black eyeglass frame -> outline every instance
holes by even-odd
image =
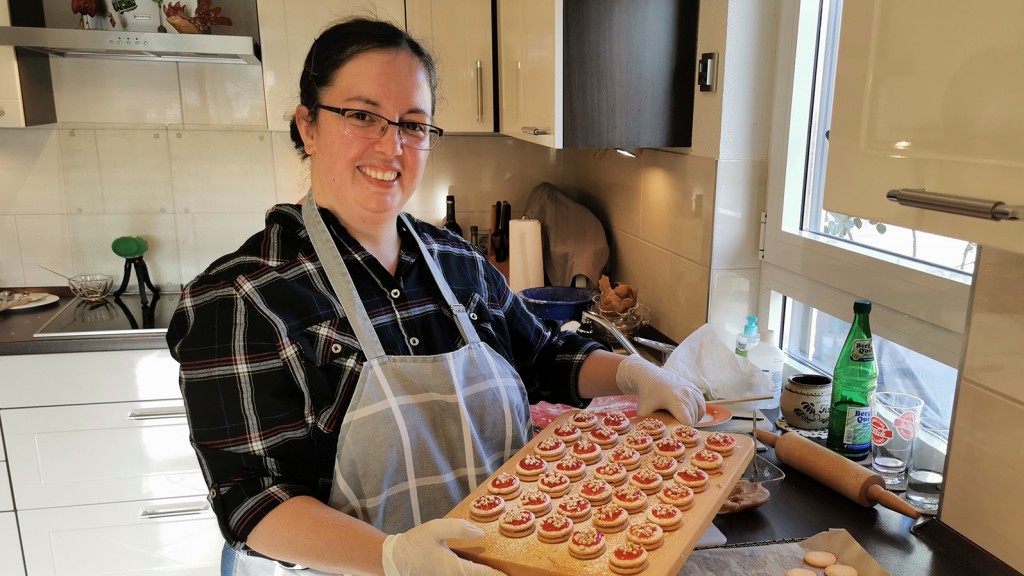
[[[341,108],[322,104],[318,104],[317,108],[326,110],[341,116],[345,123],[346,129],[346,133],[360,138],[369,139],[381,139],[387,133],[387,126],[395,126],[399,134],[400,140],[404,146],[419,150],[432,150],[437,144],[443,136],[444,130],[436,126],[424,122],[406,121],[393,121],[379,114],[361,109],[351,108]],[[376,138],[373,138],[350,133],[347,129],[348,128],[346,113],[357,112],[381,119],[386,123],[385,127]],[[402,124],[416,124],[428,127],[428,133],[433,132],[438,136],[428,148],[418,148],[407,143],[404,139],[402,128]]]

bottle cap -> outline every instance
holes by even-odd
[[[449,202],[453,202],[455,197],[453,196],[455,195],[447,195],[446,197],[446,201]]]
[[[749,336],[755,336],[759,337],[759,333],[757,323],[757,316],[746,316],[747,323],[744,329],[744,335]]]
[[[855,314],[860,313],[868,313],[871,311],[872,305],[871,301],[867,300],[859,300],[855,301],[853,309]]]
[[[775,331],[771,329],[767,329],[766,331],[762,333],[764,335],[761,339],[762,342],[768,342],[774,344],[776,340],[776,335]]]

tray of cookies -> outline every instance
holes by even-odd
[[[634,575],[666,576],[678,572],[755,454],[753,439],[746,435],[703,432],[680,424],[665,412],[631,419],[620,413],[599,413],[580,410],[561,414],[445,517],[467,519],[482,529],[485,536],[475,541],[448,540],[449,547],[461,556],[517,576]]]

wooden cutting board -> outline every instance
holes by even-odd
[[[625,531],[605,535],[606,547],[604,554],[594,560],[578,560],[568,554],[568,543],[548,544],[539,541],[535,533],[523,538],[508,538],[499,533],[497,520],[484,523],[472,519],[469,512],[470,504],[475,498],[487,494],[489,480],[482,483],[445,517],[468,519],[486,533],[479,541],[448,540],[449,547],[462,557],[491,566],[513,576],[534,576],[597,575],[612,574],[607,559],[615,547],[626,542]],[[678,572],[754,456],[754,443],[750,437],[742,434],[730,434],[737,440],[734,451],[726,457],[720,473],[711,475],[707,489],[695,495],[695,506],[683,512],[683,526],[673,531],[665,533],[665,542],[661,547],[649,552],[649,565],[640,576],[668,576]],[[498,470],[495,475],[505,472],[515,475],[515,468],[520,459],[534,453],[534,446],[542,440],[552,436],[555,428],[572,417],[575,411],[570,411],[559,416]],[[679,423],[667,413],[657,412],[652,416],[666,423],[669,434]],[[687,449],[680,465],[688,465],[691,455],[703,448],[703,440],[709,433],[701,431],[701,442],[696,447]],[[600,462],[587,466],[587,475],[573,482],[569,493],[576,492],[580,484],[588,478]],[[536,482],[521,481],[523,493],[536,488]],[[574,529],[590,528],[591,519],[576,522]],[[630,524],[644,519],[644,513],[630,514]],[[641,457],[641,467],[655,455],[653,451]],[[648,497],[647,507],[659,502],[656,494]],[[557,507],[560,498],[552,498],[553,508]],[[515,506],[518,499],[506,502],[507,506]]]

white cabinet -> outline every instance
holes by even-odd
[[[0,128],[19,127],[56,122],[56,116],[49,62],[49,57],[40,53],[25,52],[18,56],[12,46],[0,46]],[[0,26],[11,26],[9,0],[0,0]],[[29,94],[23,94],[23,82],[27,79]]]
[[[14,512],[0,512],[0,574],[7,576],[25,576],[20,540],[16,518]]]
[[[1002,202],[1024,213],[1024,163],[1024,50],[1024,4],[1014,0],[995,0],[965,7],[953,0],[847,1],[844,2],[827,165],[825,209],[1024,253],[1024,222],[989,220],[899,205],[886,199],[889,190],[924,190],[945,195]]]
[[[300,2],[279,0],[257,0],[262,56],[265,95],[269,130],[287,131],[298,102],[298,82],[305,58],[314,40],[323,30],[342,18],[358,15],[372,16],[393,22],[400,27],[405,27],[405,11],[404,0],[304,0]]]
[[[555,148],[570,147],[683,147],[691,145],[695,79],[698,3],[694,0],[645,0],[641,2],[623,2],[616,0],[498,0],[500,129],[503,134]]]
[[[223,543],[214,518],[202,498],[148,501],[23,511],[18,513],[28,576],[109,576],[129,574],[137,575],[184,576],[217,576]]]
[[[489,133],[494,131],[494,68],[492,54],[491,3],[478,0],[414,0],[406,6],[407,28],[414,37],[424,42],[438,62],[439,78],[437,110],[433,123],[449,133]]]

